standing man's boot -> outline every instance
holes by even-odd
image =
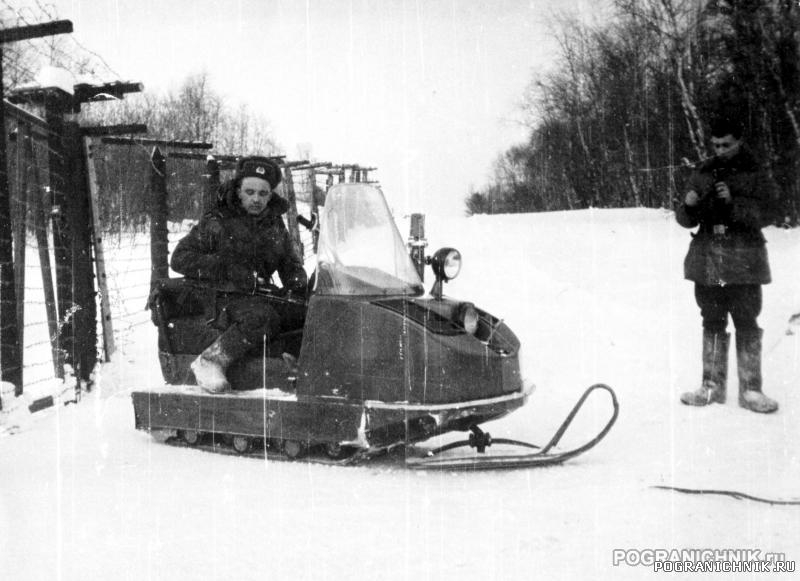
[[[230,390],[231,386],[226,377],[225,373],[230,364],[244,355],[250,348],[252,344],[241,332],[235,324],[224,332],[192,362],[191,367],[197,381],[198,386],[210,393],[222,393]]]
[[[752,411],[762,413],[770,413],[776,411],[779,407],[777,402],[762,393],[762,381],[761,366],[763,329],[757,329],[746,331],[736,331],[736,340],[737,362],[739,381],[739,406]]]
[[[701,387],[694,391],[683,393],[680,398],[681,402],[687,405],[698,406],[703,406],[713,403],[725,403],[726,395],[728,356],[730,334],[723,332],[715,332],[704,329],[703,334],[703,351],[702,355],[703,371]]]

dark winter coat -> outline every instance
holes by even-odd
[[[307,280],[302,260],[292,245],[285,224],[280,216],[288,210],[288,201],[275,194],[264,211],[259,216],[251,216],[242,209],[231,183],[223,192],[219,207],[205,214],[201,220],[178,244],[171,257],[171,268],[187,277],[205,281],[223,291],[252,291],[259,277],[268,283],[276,271],[285,289],[293,291],[305,291]]]
[[[743,146],[737,154],[728,160],[715,157],[705,162],[695,171],[690,180],[689,189],[695,191],[700,197],[699,203],[691,208],[684,203],[676,211],[677,222],[687,228],[699,227],[692,239],[684,264],[685,279],[704,285],[751,284],[768,284],[771,280],[765,239],[760,229],[769,223],[777,190],[775,184],[759,166],[751,153]],[[731,202],[727,203],[717,198],[714,184],[721,181],[727,184],[731,194]]]

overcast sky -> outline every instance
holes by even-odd
[[[462,213],[469,188],[485,186],[495,157],[511,145],[525,139],[518,104],[534,72],[546,70],[556,50],[551,27],[555,10],[567,10],[591,19],[597,12],[597,0],[54,0],[59,17],[73,20],[75,39],[104,58],[122,80],[141,81],[148,90],[174,89],[189,75],[206,70],[214,88],[232,103],[243,102],[269,119],[284,153],[296,160],[301,145],[316,160],[377,166],[375,174],[397,212]]]

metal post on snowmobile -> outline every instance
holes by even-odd
[[[420,280],[424,282],[424,268],[426,263],[425,250],[428,244],[425,234],[425,215],[420,213],[412,213],[411,218],[410,233],[408,241],[409,252],[410,256],[416,267]]]

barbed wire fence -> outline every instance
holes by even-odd
[[[19,327],[20,344],[25,354],[25,383],[29,388],[64,376],[64,361],[59,342],[52,269],[53,261],[53,234],[48,207],[49,185],[43,176],[48,175],[47,157],[50,153],[45,135],[40,131],[34,131],[31,125],[10,114],[6,124],[11,200],[11,218],[15,245],[14,260],[18,299],[17,312]]]
[[[148,129],[142,125],[80,126],[73,116],[85,103],[97,103],[95,97],[111,94],[115,100],[142,89],[138,84],[116,82],[100,85],[76,84],[70,92],[40,85],[36,72],[45,62],[98,78],[116,73],[98,55],[74,41],[24,37],[52,24],[41,20],[55,14],[52,8],[37,1],[35,9],[15,7],[9,0],[0,0],[0,31],[3,84],[0,88],[5,135],[3,141],[7,186],[0,187],[1,199],[9,208],[0,237],[3,254],[0,261],[4,292],[0,305],[3,380],[15,365],[15,392],[33,394],[56,385],[80,398],[81,389],[91,389],[96,362],[108,360],[115,345],[125,347],[137,336],[136,329],[151,322],[146,306],[155,278],[179,275],[168,270],[166,257],[215,200],[218,185],[231,177],[240,153],[196,153],[197,148],[211,150],[214,145],[135,137]],[[334,166],[331,162],[287,161],[284,156],[274,156],[285,176],[278,193],[291,201],[285,220],[294,244],[304,255],[309,272],[314,266],[319,208],[324,205],[325,190],[335,183],[368,181],[369,169],[355,164]],[[72,32],[69,21],[57,21],[59,32]]]
[[[56,66],[83,78],[85,82],[101,83],[110,78],[121,78],[121,75],[110,66],[101,55],[85,46],[72,35],[65,35],[30,39],[16,42],[5,47],[4,54],[4,77],[7,87],[11,88],[34,81],[43,65]],[[58,12],[54,5],[36,0],[32,3],[28,0],[24,2],[14,2],[10,0],[0,0],[0,28],[11,28],[36,25],[46,22],[58,20]]]
[[[17,284],[23,284],[20,338],[24,354],[25,389],[32,389],[64,376],[64,346],[59,343],[60,332],[65,320],[57,317],[54,280],[54,232],[52,216],[56,204],[48,181],[67,181],[69,176],[59,173],[47,163],[53,153],[47,142],[48,131],[40,124],[34,130],[20,109],[6,107],[13,112],[7,122],[14,228],[25,234],[20,246],[25,249],[24,260],[15,259],[15,266],[24,269],[17,278]],[[105,269],[115,342],[119,346],[128,346],[138,326],[152,324],[145,306],[151,289],[152,209],[148,201],[151,197],[152,150],[131,140],[127,146],[110,139],[96,141],[93,157],[98,184],[99,231],[94,234],[104,242]],[[209,186],[208,162],[200,157],[189,159],[177,152],[167,152],[168,254],[202,216]],[[293,176],[284,182],[279,193],[285,196],[287,183],[292,182],[299,219],[307,224],[297,230],[306,262],[313,268],[319,207],[324,205],[324,192],[330,185],[344,181],[361,181],[362,176],[357,166],[333,167],[330,163],[312,164],[294,162],[284,165],[284,174]],[[220,172],[220,181],[231,178],[233,164],[229,162]]]
[[[72,24],[65,20],[50,20],[56,11],[40,2],[20,6],[6,0],[0,0],[0,81],[0,126],[5,131],[0,143],[0,201],[0,290],[0,336],[2,379],[14,386],[14,394],[36,393],[38,386],[46,393],[71,382],[74,394],[91,384],[91,374],[97,360],[97,340],[92,235],[86,216],[91,217],[86,189],[85,164],[81,149],[84,129],[69,117],[80,109],[80,105],[106,89],[107,85],[92,86],[87,80],[115,73],[100,56],[82,46],[71,36]],[[66,89],[63,83],[45,86],[38,72],[53,66],[83,80]]]

